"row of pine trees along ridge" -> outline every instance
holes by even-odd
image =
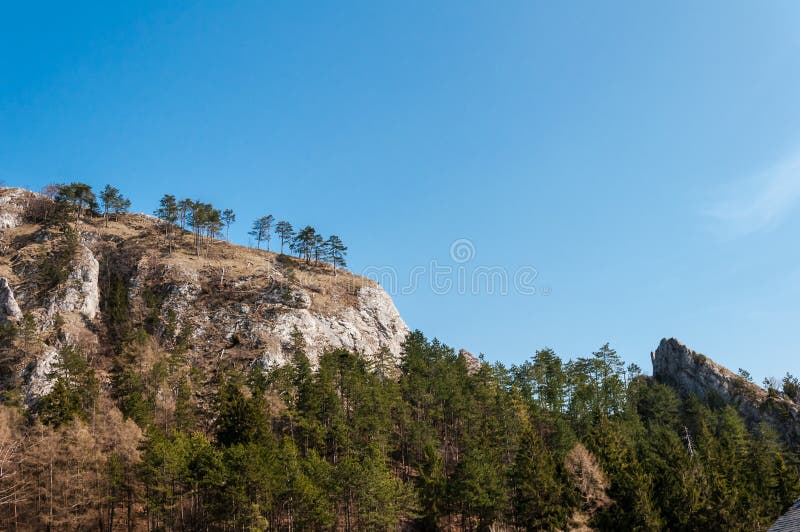
[[[337,267],[346,267],[347,248],[338,235],[332,235],[326,239],[311,226],[307,226],[296,232],[291,223],[282,220],[275,223],[275,218],[270,214],[256,219],[248,233],[255,240],[257,248],[264,242],[268,252],[273,231],[280,241],[280,252],[282,256],[287,243],[291,251],[308,262],[318,263],[322,261],[331,263],[334,274]],[[230,209],[220,210],[215,208],[210,204],[188,199],[177,200],[175,196],[167,194],[162,197],[156,215],[165,222],[165,233],[171,252],[175,228],[183,231],[188,227],[192,229],[197,254],[200,255],[204,243],[215,236],[224,234],[225,239],[229,240],[230,227],[236,220],[236,214]]]
[[[170,254],[174,249],[176,237],[187,230],[191,231],[195,253],[199,256],[211,243],[214,238],[223,238],[229,242],[231,225],[236,222],[236,213],[231,209],[218,210],[212,204],[189,199],[177,200],[174,195],[164,194],[154,214],[164,222],[164,234]],[[329,262],[335,275],[337,268],[346,267],[347,248],[339,236],[333,235],[326,238],[313,227],[306,226],[296,231],[290,222],[283,220],[275,222],[274,215],[266,215],[256,219],[248,233],[255,240],[258,250],[264,242],[268,252],[273,234],[279,239],[281,256],[286,248],[309,263]],[[132,202],[122,195],[118,188],[107,184],[97,197],[89,184],[77,182],[66,184],[53,184],[44,188],[43,194],[63,209],[54,210],[53,217],[60,213],[70,213],[72,221],[77,224],[86,216],[103,215],[106,226],[111,218],[118,222],[120,215],[129,212]],[[48,210],[43,204],[39,209],[44,211],[46,221]]]

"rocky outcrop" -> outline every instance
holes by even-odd
[[[91,321],[95,318],[99,310],[100,297],[99,284],[99,263],[90,249],[82,244],[78,249],[72,268],[62,290],[58,290],[51,296],[47,313],[49,317],[59,314],[80,313]]]
[[[400,355],[402,343],[409,331],[388,294],[381,287],[354,277],[348,282],[341,276],[341,286],[326,279],[327,286],[302,285],[273,265],[264,265],[257,275],[250,271],[240,277],[230,273],[227,283],[211,277],[208,270],[198,270],[195,264],[184,260],[163,262],[151,257],[139,260],[130,287],[130,299],[143,301],[145,292],[158,299],[160,334],[176,342],[181,341],[221,355],[224,349],[229,355],[234,347],[240,357],[252,352],[263,365],[283,365],[288,361],[287,354],[293,342],[294,331],[298,330],[304,339],[306,352],[312,365],[316,365],[321,354],[329,349],[346,348],[370,358],[384,348],[396,358]],[[355,290],[351,282],[360,285]]]
[[[284,284],[273,281],[259,302],[264,303],[282,305],[292,308],[301,309],[306,309],[310,307],[312,301],[308,292],[298,288],[294,288]]]
[[[66,233],[35,214],[53,207],[49,198],[19,189],[0,189],[2,220],[0,232],[0,274],[14,280],[17,297],[36,322],[38,339],[15,370],[24,377],[26,397],[33,401],[50,390],[48,377],[61,347],[72,345],[96,354],[95,363],[106,376],[108,359],[116,346],[103,343],[114,340],[118,323],[147,334],[160,351],[179,351],[188,363],[212,372],[226,363],[277,365],[287,364],[297,330],[302,335],[310,362],[315,367],[324,351],[343,347],[368,359],[388,353],[397,361],[409,330],[388,294],[374,282],[343,270],[334,275],[329,266],[209,239],[198,254],[188,233],[174,229],[172,250],[166,246],[162,222],[149,216],[128,214],[108,226],[101,218],[88,215],[75,226],[81,239],[62,246]],[[0,284],[0,319],[18,319],[21,313],[7,282]],[[60,257],[58,276],[41,276],[45,259]],[[109,309],[107,320],[98,320],[102,296],[109,296],[102,306]],[[108,294],[101,294],[99,285],[108,286]],[[67,248],[71,259],[64,268]],[[97,257],[102,256],[102,275]]]
[[[720,365],[705,356],[690,349],[676,339],[662,339],[656,351],[651,354],[654,379],[674,387],[682,396],[695,395],[714,404],[727,404],[735,407],[749,424],[756,424],[763,420],[774,427],[792,445],[800,444],[800,409],[797,404],[776,394],[771,394]]]
[[[463,359],[467,368],[467,372],[471,375],[473,375],[479,372],[481,368],[482,364],[481,360],[466,349],[460,349],[458,355],[460,359]]]
[[[12,290],[6,278],[0,277],[0,324],[6,323],[8,321],[18,322],[22,317],[22,313],[19,306],[16,301]]]
[[[0,229],[14,228],[22,224],[24,220],[25,209],[29,200],[35,194],[26,190],[18,188],[4,188],[0,187]]]
[[[363,287],[358,290],[358,303],[356,307],[347,307],[342,313],[330,316],[312,312],[306,308],[296,309],[278,313],[272,322],[267,324],[267,332],[275,341],[263,352],[262,359],[265,363],[285,363],[286,359],[284,352],[292,343],[292,335],[296,327],[305,340],[307,353],[312,365],[316,365],[320,355],[328,349],[344,348],[361,354],[369,360],[385,347],[396,359],[400,355],[402,344],[409,330],[396,309],[391,299],[385,291],[378,287]]]
[[[54,386],[54,381],[51,377],[59,356],[58,350],[51,346],[45,346],[42,353],[23,374],[23,378],[26,383],[24,387],[25,398],[25,402],[28,406],[34,403],[44,396],[51,392]]]

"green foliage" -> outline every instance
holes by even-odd
[[[93,370],[82,352],[73,346],[65,346],[59,353],[58,359],[54,366],[54,371],[47,377],[54,380],[53,389],[38,402],[34,410],[43,423],[57,427],[77,417],[88,419],[93,410],[99,391],[99,385]]]
[[[181,362],[169,354],[146,372],[124,363],[115,373],[113,385],[123,412],[147,429],[140,472],[150,529],[434,530],[446,527],[477,530],[501,527],[535,530],[567,529],[577,516],[599,530],[761,530],[783,511],[800,489],[796,459],[765,426],[749,431],[734,408],[718,408],[694,398],[683,400],[670,388],[641,376],[606,345],[589,357],[564,362],[551,350],[538,351],[530,361],[508,369],[499,364],[472,371],[452,349],[415,331],[407,337],[400,367],[379,357],[370,362],[344,349],[323,353],[313,371],[300,330],[293,331],[287,366],[253,368],[245,374],[228,368],[208,382],[199,375],[181,373]],[[171,414],[161,414],[163,394],[169,394]]]
[[[71,266],[80,243],[80,236],[78,232],[70,226],[64,226],[62,234],[54,244],[51,252],[43,256],[39,262],[37,271],[39,276],[40,282],[44,290],[51,290],[66,282],[71,271]]]
[[[556,459],[546,445],[542,437],[529,427],[522,434],[520,444],[511,473],[511,492],[513,497],[514,519],[517,525],[527,530],[548,530],[563,529],[567,521],[569,509],[574,505],[574,501],[570,499],[571,491],[565,483]]]
[[[55,197],[56,202],[67,205],[74,214],[76,223],[80,221],[81,217],[85,215],[87,211],[90,214],[98,210],[98,206],[96,197],[90,185],[77,182],[64,185],[57,185],[57,189]]]
[[[107,226],[110,215],[114,214],[117,220],[120,214],[128,212],[131,205],[130,200],[124,197],[117,188],[108,185],[107,184],[99,196],[103,207],[103,214]]]

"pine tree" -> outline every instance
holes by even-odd
[[[55,198],[57,202],[65,203],[71,206],[74,210],[76,223],[79,223],[82,216],[86,210],[94,212],[97,208],[97,203],[95,195],[92,190],[91,186],[83,183],[74,182],[66,185],[58,185],[57,192]]]
[[[221,218],[222,223],[225,225],[226,233],[226,241],[230,241],[229,237],[229,233],[230,225],[236,221],[236,216],[233,210],[229,209],[225,209],[222,213]]]
[[[193,208],[194,202],[190,199],[186,198],[181,200],[177,202],[177,209],[179,225],[181,230],[185,230],[189,215]]]
[[[345,259],[347,252],[347,248],[337,235],[331,235],[326,242],[326,257],[332,264],[334,276],[335,275],[337,266],[344,267],[347,265]]]
[[[267,252],[269,249],[269,241],[271,233],[271,225],[274,218],[272,215],[267,215],[257,219],[253,222],[252,229],[248,234],[254,237],[257,243],[257,249],[260,249],[260,245],[262,241],[267,241]]]
[[[284,253],[284,247],[285,243],[290,242],[294,236],[294,230],[292,226],[289,222],[281,220],[277,223],[275,228],[278,235],[280,239],[281,245],[281,255],[285,254]]]
[[[307,263],[311,262],[313,255],[315,244],[317,240],[317,234],[315,229],[311,226],[307,226],[294,236],[292,243],[292,247],[299,256],[305,259]]]
[[[101,193],[100,197],[103,208],[103,214],[106,227],[108,226],[109,214],[115,214],[115,220],[118,219],[118,215],[126,212],[129,210],[131,203],[128,199],[121,195],[119,189],[118,189],[107,184]]]
[[[564,529],[571,507],[566,488],[561,478],[554,458],[541,437],[531,428],[527,428],[523,433],[511,474],[514,521],[525,530],[549,530]]]
[[[178,221],[179,211],[175,196],[167,194],[165,194],[160,201],[159,207],[155,213],[157,217],[164,221],[165,225],[165,236],[168,242],[169,252],[172,253],[173,246],[172,237],[174,224]]]

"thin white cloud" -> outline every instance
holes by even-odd
[[[792,210],[800,204],[800,154],[771,168],[760,175],[733,183],[726,188],[705,212],[714,222],[714,229],[723,234],[735,237],[748,235],[773,228],[780,224]]]

